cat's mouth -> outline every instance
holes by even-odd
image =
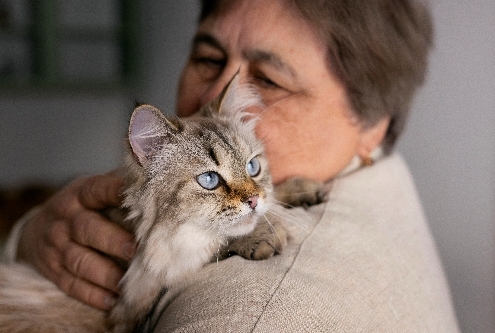
[[[234,237],[245,235],[253,231],[258,221],[259,217],[257,214],[250,214],[240,219],[228,227],[226,231],[227,236]]]

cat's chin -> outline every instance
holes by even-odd
[[[247,217],[246,217],[241,221],[240,221],[234,225],[229,227],[226,231],[225,229],[225,235],[228,237],[237,237],[245,235],[253,231],[258,221],[258,216],[252,215]]]

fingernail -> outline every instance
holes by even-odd
[[[117,299],[116,298],[111,296],[106,296],[108,297],[105,297],[104,301],[106,305],[109,309],[113,308],[113,307],[116,303]]]
[[[136,246],[135,243],[131,242],[127,242],[129,243],[125,243],[123,247],[123,252],[124,254],[129,260],[132,259],[135,254],[136,250]]]

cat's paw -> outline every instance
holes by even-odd
[[[282,222],[274,220],[269,223],[265,220],[261,220],[250,234],[242,237],[230,240],[228,244],[224,246],[220,253],[220,257],[227,257],[234,253],[251,260],[261,260],[270,258],[277,253],[281,253],[287,244],[288,236],[289,236],[284,224]]]
[[[275,186],[275,198],[282,204],[292,207],[296,207],[301,206],[306,208],[326,201],[328,193],[328,184],[318,181],[310,179],[298,177],[294,177],[289,179],[282,183]]]

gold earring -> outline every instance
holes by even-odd
[[[368,156],[366,157],[362,157],[361,160],[361,167],[368,167],[373,165],[374,163],[374,162],[373,158],[372,158]]]

